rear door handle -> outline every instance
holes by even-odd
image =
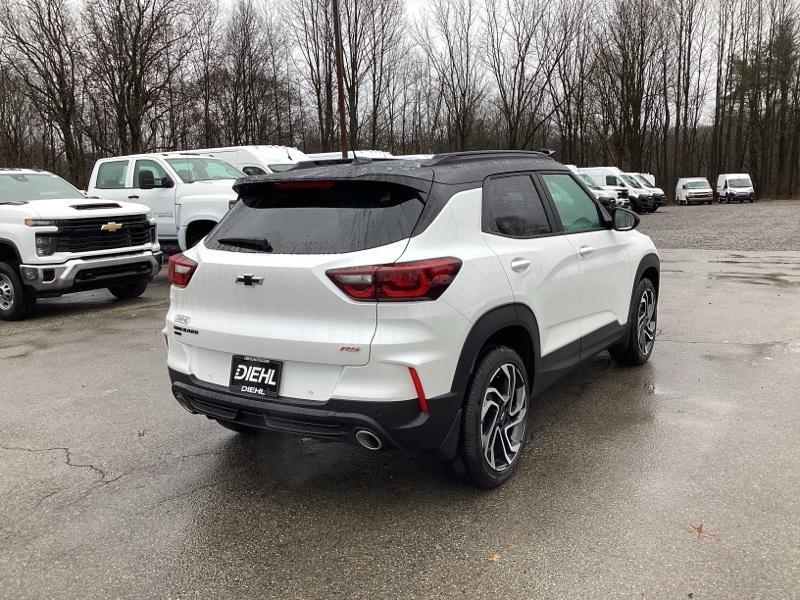
[[[137,199],[141,198],[137,195],[131,195],[127,197],[129,198],[127,199]]]
[[[530,261],[526,259],[521,257],[516,257],[511,262],[511,269],[516,272],[521,273],[528,269],[530,265]]]
[[[581,246],[578,251],[579,255],[582,257],[586,257],[591,256],[595,249],[589,246]]]

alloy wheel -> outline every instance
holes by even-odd
[[[6,311],[12,309],[14,302],[14,290],[13,285],[9,277],[5,273],[0,273],[0,309]]]
[[[656,328],[656,318],[655,314],[656,304],[655,294],[653,289],[646,289],[640,299],[637,316],[637,339],[640,352],[645,356],[649,355],[654,343]]]
[[[524,377],[518,368],[513,363],[506,363],[499,367],[491,377],[483,398],[481,413],[481,449],[488,464],[494,471],[504,471],[514,463],[524,442],[527,424],[527,392]]]

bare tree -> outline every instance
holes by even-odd
[[[83,45],[76,21],[66,0],[18,0],[12,3],[7,1],[0,8],[0,38],[3,42],[0,51],[9,66],[14,72],[23,92],[37,108],[44,118],[55,125],[66,161],[66,176],[75,183],[85,175],[85,163],[80,137],[81,90],[79,82],[84,75],[82,50]]]

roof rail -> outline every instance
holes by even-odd
[[[334,159],[323,159],[298,161],[297,166],[289,171],[325,166],[340,165],[351,165],[355,166],[367,164],[375,162],[389,162],[398,160],[394,158],[379,158],[357,157],[344,159],[340,158]]]
[[[554,151],[550,151],[538,150],[534,151],[526,150],[481,150],[479,151],[470,151],[438,154],[421,165],[424,166],[429,166],[453,164],[484,159],[520,159],[529,158],[546,159],[550,158]]]

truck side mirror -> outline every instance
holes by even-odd
[[[174,187],[175,184],[173,180],[169,175],[165,175],[162,179],[162,183],[161,187],[166,188],[170,188]]]
[[[139,189],[153,189],[155,186],[155,180],[153,172],[146,169],[144,169],[139,172],[137,177],[138,181],[137,181]]]

